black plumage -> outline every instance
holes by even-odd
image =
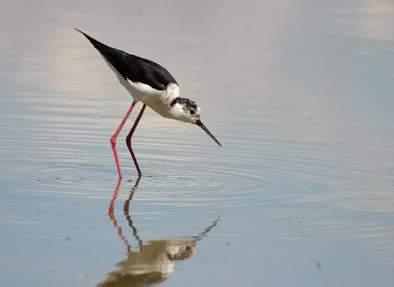
[[[177,83],[173,76],[162,66],[150,60],[136,56],[115,48],[110,47],[98,41],[80,30],[76,29],[79,32],[83,34],[102,55],[119,73],[123,77],[133,82],[137,82],[146,84],[157,90],[165,90],[169,83],[173,83],[177,84]]]

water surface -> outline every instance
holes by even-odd
[[[41,0],[30,3],[19,1],[3,3],[0,13],[0,223],[1,283],[6,286],[148,286],[155,283],[168,286],[392,286],[394,282],[394,131],[393,97],[394,63],[394,4],[387,0],[337,1],[200,1],[196,2],[168,1],[121,2],[73,1],[57,2]],[[196,100],[203,108],[203,120],[224,145],[220,149],[197,127],[161,118],[150,110],[145,113],[135,135],[134,148],[144,175],[138,183],[124,140],[135,113],[117,141],[125,178],[118,183],[108,138],[126,111],[131,99],[95,50],[73,27],[78,27],[105,43],[154,60],[166,66],[180,83],[182,96]]]

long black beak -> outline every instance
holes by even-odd
[[[199,119],[198,121],[197,119],[196,124],[199,126],[215,141],[218,145],[222,147],[221,143],[214,137],[216,136],[213,136],[213,135],[205,126]]]

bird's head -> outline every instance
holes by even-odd
[[[170,104],[170,111],[172,115],[175,119],[190,123],[195,124],[201,127],[219,146],[223,146],[220,143],[213,135],[205,126],[200,119],[201,112],[201,108],[193,101],[189,99],[185,98],[177,97]]]

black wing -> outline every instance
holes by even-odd
[[[80,30],[76,29],[78,32],[82,33],[103,56],[125,79],[128,79],[134,82],[138,82],[146,84],[158,90],[164,90],[170,82],[177,84],[176,80],[173,77],[165,68],[154,62],[134,55],[129,54],[121,50],[110,47],[96,40]]]

